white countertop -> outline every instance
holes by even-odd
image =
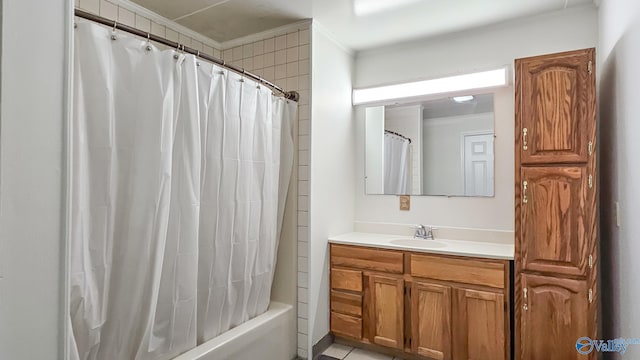
[[[416,239],[412,237],[396,235],[353,232],[329,237],[329,242],[335,244],[356,245],[398,250],[403,250],[439,254],[485,258],[508,260],[514,260],[514,244],[509,244],[478,241],[452,240],[435,238],[435,240]],[[408,244],[405,240],[416,240],[414,244]],[[400,239],[399,243],[393,243]],[[424,242],[425,246],[421,246]]]

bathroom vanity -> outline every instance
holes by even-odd
[[[424,359],[510,359],[510,313],[511,263],[514,245],[453,240],[425,240],[390,235],[352,233],[330,238],[330,330],[339,339],[361,344],[407,358]]]

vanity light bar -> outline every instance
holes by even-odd
[[[507,66],[500,69],[435,79],[407,83],[362,89],[354,89],[352,97],[353,105],[357,105],[373,103],[390,100],[446,93],[450,93],[471,90],[503,86],[508,84],[507,74],[508,76]]]

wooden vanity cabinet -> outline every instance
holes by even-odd
[[[408,358],[445,360],[460,359],[487,359],[502,360],[507,359],[510,353],[509,292],[509,262],[505,260],[492,260],[420,253],[331,244],[331,333],[340,338],[373,346],[378,346],[404,353]],[[385,260],[378,265],[373,258]]]

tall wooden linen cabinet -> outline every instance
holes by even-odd
[[[576,351],[576,341],[582,337],[597,338],[599,305],[598,282],[598,235],[596,138],[595,49],[574,51],[515,60],[516,89],[515,186],[515,357],[520,360],[549,360],[594,359],[598,356],[595,350],[586,356]]]

